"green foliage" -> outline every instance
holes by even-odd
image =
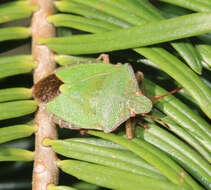
[[[11,2],[0,5],[0,11],[1,9],[0,16],[0,23],[4,23],[10,21],[18,19],[23,18],[29,17],[32,13],[34,11],[38,8],[34,6],[31,6],[29,2],[27,1],[13,1],[15,2]]]
[[[69,174],[77,176],[80,179],[91,182],[98,185],[114,189],[124,189],[122,190],[131,189],[135,189],[138,187],[145,189],[149,189],[152,190],[156,186],[157,189],[162,190],[169,189],[169,186],[171,186],[171,189],[179,190],[184,189],[191,189],[189,188],[185,188],[181,185],[176,185],[170,182],[159,180],[144,176],[140,176],[110,167],[105,167],[101,165],[92,164],[74,160],[64,160],[62,161],[58,161],[58,166],[65,172]],[[98,178],[94,177],[98,175]]]
[[[200,142],[200,138],[201,139],[198,135],[198,132],[200,134],[201,131],[199,129],[199,131],[194,133],[194,129],[191,130],[187,128],[185,130],[185,126],[181,124],[179,125],[169,117],[165,115],[160,112],[156,111],[152,112],[152,115],[161,119],[164,122],[158,122],[165,127],[167,127],[162,123],[165,122],[171,129],[171,131],[181,138],[193,147],[206,159],[210,162],[211,160],[209,148],[205,142],[203,146],[203,141]],[[177,110],[175,107],[175,111]],[[208,139],[206,135],[205,135],[207,139]],[[203,131],[202,134],[204,135]],[[198,136],[198,140],[197,137],[197,135]],[[209,145],[209,140],[208,143]],[[182,126],[184,127],[181,127]]]
[[[206,64],[206,68],[210,70],[211,70],[211,46],[208,44],[199,44],[195,46],[197,47],[197,49],[199,52],[201,56],[202,62],[202,64],[203,62],[205,66]]]
[[[165,98],[159,100],[154,103],[155,107],[162,111],[185,129],[200,142],[201,142],[203,146],[207,148],[210,152],[210,142],[209,131],[210,125],[187,106],[175,97],[171,95],[170,95]],[[153,97],[154,96],[160,94],[165,94],[168,92],[157,85],[155,84],[154,84],[148,80],[146,80],[146,89],[148,93],[148,95]]]
[[[60,183],[69,186],[61,186],[49,185],[48,190],[98,190],[102,187],[113,189],[135,189],[139,188],[148,189],[190,189],[196,190],[211,189],[210,169],[211,155],[210,127],[207,116],[211,118],[210,63],[210,39],[211,25],[210,18],[211,4],[210,0],[159,0],[166,3],[154,1],[156,6],[147,0],[85,0],[61,0],[55,2],[56,8],[61,12],[47,18],[52,23],[57,27],[65,27],[66,34],[57,38],[40,39],[40,43],[46,43],[57,52],[54,58],[59,65],[64,65],[78,63],[95,62],[96,53],[103,53],[110,50],[112,63],[129,61],[136,70],[141,69],[147,79],[145,81],[146,92],[148,97],[164,94],[178,86],[184,87],[177,97],[171,95],[153,102],[154,106],[150,114],[163,120],[154,122],[148,118],[143,118],[141,124],[150,127],[146,129],[137,125],[135,139],[127,140],[123,134],[123,124],[116,133],[109,134],[89,130],[86,137],[75,138],[75,132],[67,131],[62,129],[59,140],[44,139],[43,145],[52,147],[59,157],[58,166],[66,173],[78,178],[77,182],[69,176],[68,180],[61,178]],[[22,54],[17,55],[6,52],[7,46],[12,49],[18,46],[18,41],[31,37],[31,29],[25,26],[7,25],[7,21],[15,20],[28,17],[38,8],[32,6],[26,1],[19,1],[0,3],[0,23],[2,23],[0,31],[0,46],[6,55],[1,56],[0,61],[0,120],[0,143],[5,143],[0,146],[0,161],[24,161],[12,163],[2,162],[0,168],[5,181],[0,180],[0,189],[30,189],[30,185],[26,178],[19,176],[18,170],[26,171],[25,162],[33,161],[33,152],[25,149],[33,150],[31,138],[21,139],[32,135],[37,130],[35,125],[28,121],[32,119],[31,113],[37,111],[37,102],[32,99],[31,81],[24,80],[36,65],[31,55]],[[84,77],[80,69],[76,74],[79,78]],[[82,32],[95,33],[73,36]],[[66,75],[67,80],[73,76],[72,72]],[[22,83],[16,82],[19,77],[23,77]],[[95,87],[85,89],[90,93]],[[174,18],[165,20],[163,15]],[[131,52],[128,47],[137,53]],[[58,28],[62,32],[64,28]],[[68,138],[62,140],[63,136]]]
[[[159,0],[161,1],[169,3],[183,7],[194,11],[203,12],[210,12],[211,10],[211,2],[208,0],[198,1],[200,0],[173,0],[175,1],[167,0]]]
[[[2,120],[12,118],[23,116],[29,114],[30,114],[36,111],[37,107],[37,102],[33,100],[26,100],[22,101],[16,101],[12,102],[0,103],[0,120]]]
[[[119,169],[134,173],[135,174],[147,176],[157,179],[168,180],[163,176],[161,175],[159,171],[154,168],[145,161],[131,152],[121,148],[119,149],[111,147],[104,147],[96,143],[98,143],[97,139],[95,139],[91,140],[96,144],[94,145],[89,144],[89,139],[84,139],[83,142],[80,142],[80,139],[67,139],[65,140],[60,140],[54,141],[46,140],[45,139],[44,144],[51,145],[55,152],[56,152],[64,156],[71,158],[83,160],[89,162],[100,164],[106,166],[110,166]]]
[[[55,3],[56,6],[60,11],[74,13],[92,18],[98,19],[102,21],[102,20],[118,26],[126,27],[130,27],[132,25],[124,21],[120,18],[120,19],[111,15],[101,11],[97,9],[88,9],[90,8],[82,4],[76,3],[78,2],[66,1],[58,1],[56,2]]]
[[[27,88],[6,88],[8,89],[4,89],[0,90],[0,102],[10,101],[17,100],[28,99],[32,98],[32,90]]]
[[[103,22],[96,19],[93,19],[91,20],[88,18],[72,15],[62,14],[59,14],[55,15],[48,17],[48,21],[54,24],[55,26],[60,27],[62,26],[67,27],[71,27],[78,28],[78,29],[90,32],[94,32],[98,33],[108,31],[110,30],[106,29],[114,26],[113,25],[107,22]],[[116,27],[117,29],[119,28],[117,27]]]
[[[158,147],[167,153],[169,153],[172,158],[180,163],[180,165],[188,171],[195,177],[203,184],[208,188],[209,188],[209,183],[210,179],[209,172],[211,169],[209,164],[203,159],[192,149],[188,146],[169,133],[155,125],[151,124],[148,124],[150,130],[146,130],[139,135],[143,136],[146,141]]]
[[[8,141],[14,140],[20,138],[26,137],[32,135],[37,129],[37,127],[36,126],[22,125],[15,125],[17,126],[12,126],[0,128],[0,143],[4,143]]]
[[[197,186],[197,185],[191,178],[188,174],[185,174],[184,180],[185,181],[181,182],[181,174],[182,168],[176,163],[168,157],[167,157],[165,153],[156,148],[152,145],[141,139],[137,139],[135,138],[131,141],[122,137],[114,135],[115,134],[104,134],[99,132],[93,131],[89,131],[88,133],[111,141],[119,144],[123,146],[141,157],[157,169],[168,179],[175,184],[181,184],[188,188],[189,185],[198,187]]]
[[[58,53],[75,54],[86,54],[104,52],[125,49],[137,47],[141,47],[174,40],[206,33],[211,31],[211,23],[210,25],[211,13],[198,13],[170,19],[164,20],[159,22],[146,24],[142,26],[132,27],[128,29],[120,30],[110,32],[91,35],[74,36],[68,37],[52,38],[40,39],[39,42],[41,44],[46,44],[52,49]],[[67,43],[65,47],[61,45],[64,43]],[[98,43],[103,41],[105,43]],[[184,25],[186,26],[184,30]],[[124,41],[121,40],[124,39]]]
[[[26,150],[17,148],[13,148],[1,147],[0,150],[0,161],[33,161],[34,154],[33,153],[33,152]]]
[[[12,40],[23,39],[27,38],[31,36],[31,30],[30,28],[22,27],[9,27],[5,28],[1,28],[0,31],[0,42],[3,41]]]
[[[26,55],[19,55],[19,56],[1,57],[0,60],[0,78],[2,78],[19,74],[27,73],[32,71],[32,69],[36,67],[36,62],[34,61],[33,60],[32,56]]]

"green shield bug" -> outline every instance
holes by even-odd
[[[137,114],[144,114],[150,112],[152,108],[152,101],[141,93],[143,92],[139,88],[137,80],[132,67],[128,64],[120,64],[114,65],[95,61],[95,62],[72,64],[67,67],[62,67],[58,69],[53,73],[35,84],[33,91],[36,99],[39,101],[46,103],[45,108],[50,115],[53,121],[63,127],[73,129],[92,129],[101,130],[107,133],[114,131],[121,124]]]

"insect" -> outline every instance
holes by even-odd
[[[38,101],[46,103],[45,107],[50,116],[55,123],[60,124],[58,126],[73,129],[92,129],[101,130],[106,133],[110,133],[131,117],[133,117],[137,114],[145,114],[151,111],[152,107],[152,101],[144,95],[139,88],[137,80],[132,67],[128,64],[118,64],[116,65],[108,64],[108,57],[104,59],[107,61],[101,62],[96,61],[87,63],[71,64],[70,66],[57,69],[54,73],[41,80],[35,85],[33,90],[35,97]],[[129,131],[130,127],[129,126],[128,133],[129,139],[131,135]]]

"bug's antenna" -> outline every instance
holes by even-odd
[[[161,99],[169,95],[177,92],[183,88],[184,87],[181,87],[177,88],[171,91],[164,95],[159,95],[149,98],[151,101],[155,101],[159,99]]]
[[[161,122],[169,129],[170,129],[170,128],[166,122],[165,122],[159,118],[155,116],[149,115],[145,113],[141,113],[143,114],[138,114],[146,117],[147,117],[151,119],[157,120]]]
[[[150,127],[142,122],[143,121],[139,121],[136,123],[140,125],[145,129],[149,129]]]

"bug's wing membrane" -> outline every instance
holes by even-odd
[[[79,82],[80,81],[88,80],[91,78],[95,78],[95,76],[102,75],[108,75],[116,70],[120,69],[114,65],[110,64],[98,63],[87,63],[85,64],[79,64],[71,65],[68,67],[61,68],[56,71],[56,74],[59,79],[65,83],[74,84]]]
[[[80,102],[82,104],[86,104],[86,106],[90,107],[90,108],[95,115],[96,111],[96,108],[99,104],[99,99],[98,97],[102,90],[104,81],[105,81],[107,76],[105,75],[100,75],[96,76],[87,80],[79,81],[79,82],[72,85],[70,84],[65,84],[60,87],[61,92],[67,96],[71,98],[73,98]]]
[[[100,107],[97,108],[97,116],[101,118],[101,125],[104,132],[110,132],[117,128],[117,127],[125,121],[130,117],[130,112],[128,108],[126,106],[125,102],[120,99],[120,97],[106,97],[106,96],[100,100],[103,100]]]
[[[72,84],[63,84],[60,88],[61,94],[52,101],[48,103],[46,108],[51,112],[57,116],[75,126],[86,129],[102,129],[100,122],[96,113],[96,108],[98,105],[98,97],[100,92],[101,92],[104,81],[106,79],[106,75],[95,75],[95,77],[90,78],[86,80],[81,80],[76,83]]]
[[[70,98],[70,97],[63,94],[58,95],[53,101],[49,102],[46,106],[47,110],[48,110],[55,115],[61,119],[64,120],[77,127],[82,128],[97,129],[99,124],[98,119],[87,104],[83,104],[83,103],[74,98]]]
[[[107,78],[103,84],[103,89],[100,94],[99,97],[100,106],[97,107],[97,116],[102,119],[101,120],[101,124],[103,128],[104,132],[111,132],[130,117],[130,110],[128,104],[129,100],[128,93],[133,93],[134,95],[137,90],[137,83],[134,76],[131,77],[130,72],[130,66],[126,64],[121,67],[121,70],[115,73],[111,74],[109,78]]]

